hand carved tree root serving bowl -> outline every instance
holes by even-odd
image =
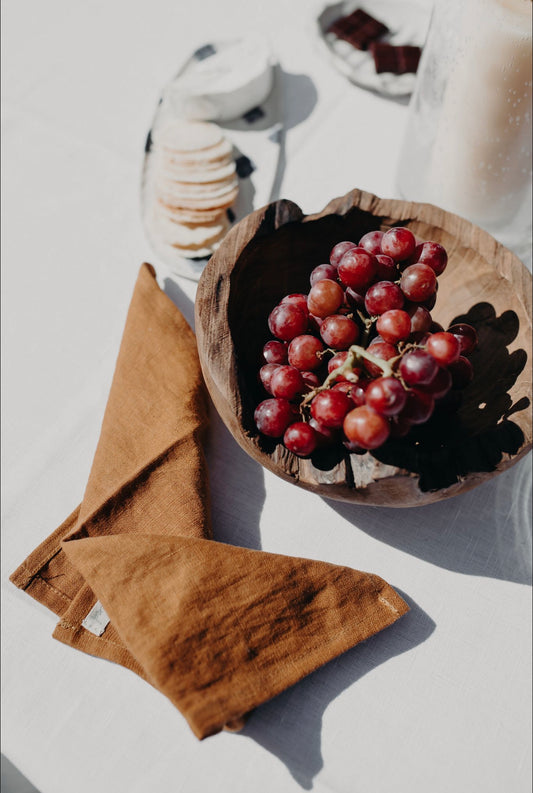
[[[232,229],[206,267],[199,284],[196,301],[196,329],[199,353],[206,384],[217,410],[236,440],[255,460],[284,479],[326,497],[353,502],[397,507],[427,504],[468,490],[515,464],[531,447],[531,276],[519,259],[485,232],[461,218],[430,205],[383,199],[356,189],[345,196],[331,201],[321,213],[305,216],[297,205],[284,199],[250,214]],[[407,226],[419,239],[439,242],[448,250],[448,267],[439,279],[440,287],[432,317],[445,328],[456,322],[467,322],[476,328],[480,343],[470,358],[475,373],[458,411],[433,419],[403,438],[389,440],[381,448],[361,454],[349,453],[341,444],[303,459],[292,454],[277,440],[260,435],[254,423],[254,409],[266,396],[258,378],[263,346],[270,338],[267,316],[284,295],[309,291],[309,274],[317,265],[328,261],[331,248],[342,239],[357,242],[368,230],[386,230],[394,226]]]

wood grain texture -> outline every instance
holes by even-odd
[[[426,504],[466,491],[516,463],[531,447],[531,275],[517,257],[482,230],[459,217],[431,205],[379,198],[357,189],[330,202],[321,213],[305,216],[296,204],[282,199],[247,216],[231,230],[201,276],[196,299],[196,331],[202,370],[215,407],[239,444],[256,460],[282,478],[327,497],[361,503],[402,507]],[[270,338],[267,315],[286,293],[309,291],[309,274],[315,266],[328,260],[332,245],[342,240],[358,240],[366,231],[405,224],[418,238],[436,240],[445,246],[449,255],[448,267],[439,280],[438,301],[431,315],[446,328],[459,318],[476,326],[481,343],[471,359],[475,369],[475,379],[465,392],[463,404],[457,414],[440,416],[405,439],[388,443],[376,452],[353,456],[341,449],[302,460],[287,451],[280,443],[259,436],[253,422],[253,410],[265,396],[257,380],[263,344]]]

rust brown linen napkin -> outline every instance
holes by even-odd
[[[177,308],[157,285],[153,268],[145,264],[141,268],[131,303],[94,462],[82,503],[15,571],[10,580],[61,617],[53,636],[79,649],[122,664],[149,681],[178,707],[199,739],[242,723],[243,716],[331,659],[396,621],[409,607],[380,577],[327,563],[235,547],[212,540],[207,475],[201,442],[207,423],[207,398],[201,375],[194,335]]]

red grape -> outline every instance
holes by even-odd
[[[312,314],[309,314],[308,322],[309,328],[312,332],[319,333],[321,324],[322,324],[323,318],[316,316]]]
[[[328,279],[324,279],[317,282],[310,290],[307,301],[309,310],[311,314],[323,319],[328,316],[335,313],[342,304],[344,299],[344,293],[342,287],[335,281]]]
[[[305,334],[295,337],[290,343],[288,349],[288,362],[293,366],[301,370],[309,370],[313,371],[321,366],[321,359],[318,354],[324,350],[324,346],[318,338],[309,334]]]
[[[407,392],[407,397],[406,404],[399,418],[412,424],[423,424],[429,419],[433,412],[434,408],[434,399],[431,394],[421,390],[413,388]]]
[[[360,406],[365,404],[365,399],[366,391],[372,380],[363,377],[359,377],[357,383],[353,384],[352,389],[350,393],[352,400],[356,406]]]
[[[315,372],[309,371],[301,371],[302,378],[304,382],[305,388],[306,393],[320,386],[321,382]]]
[[[376,255],[381,253],[381,241],[383,236],[383,232],[378,230],[371,231],[362,236],[359,242],[359,247],[362,247],[370,253]]]
[[[331,251],[330,256],[330,263],[336,267],[337,267],[341,259],[345,252],[351,248],[357,247],[356,243],[348,241],[344,241],[336,244]]]
[[[384,233],[381,243],[382,253],[388,255],[396,261],[401,261],[410,257],[414,252],[416,245],[416,238],[410,230],[404,227],[394,227]]]
[[[307,299],[307,295],[298,293],[294,293],[286,296],[282,299],[280,305],[290,303],[296,306],[306,315],[308,314]]]
[[[305,333],[308,323],[306,315],[296,306],[290,303],[287,303],[276,306],[268,317],[268,324],[271,334],[284,341],[290,341],[296,336]]]
[[[301,397],[305,389],[303,379],[301,373],[296,367],[289,365],[280,365],[272,374],[270,380],[270,391],[275,397],[282,398],[293,401]]]
[[[456,336],[448,332],[439,332],[431,335],[428,339],[426,345],[427,350],[441,366],[447,366],[458,360],[461,350],[459,341]]]
[[[425,333],[429,331],[432,321],[431,315],[427,308],[416,304],[406,304],[404,308],[411,318],[411,333]]]
[[[359,327],[354,321],[344,315],[334,314],[325,318],[321,325],[320,332],[322,338],[327,346],[339,350],[345,350],[355,343],[359,336]]]
[[[379,316],[376,325],[377,330],[383,340],[392,344],[396,344],[400,341],[407,339],[411,332],[411,319],[408,313],[402,310],[397,309],[393,309],[385,312]]]
[[[395,346],[383,340],[374,339],[366,350],[376,357],[386,361],[398,356],[398,351]],[[382,369],[377,365],[369,361],[365,361],[365,367],[368,373],[372,377],[378,377],[382,375]]]
[[[332,386],[332,390],[337,391],[341,391],[351,398],[353,403],[352,392],[354,390],[355,384],[349,382],[345,380],[340,380]]]
[[[448,329],[448,332],[453,334],[458,338],[461,348],[461,355],[467,356],[476,348],[478,341],[476,330],[472,326],[465,323],[460,323],[452,326]]]
[[[400,281],[400,288],[408,300],[415,302],[423,302],[432,296],[436,289],[436,275],[432,268],[424,264],[414,264],[407,267],[403,272]]]
[[[311,402],[311,413],[314,419],[326,427],[335,428],[341,428],[345,414],[354,406],[351,400],[346,394],[341,391],[332,389],[319,392]]]
[[[345,304],[348,308],[352,309],[358,309],[363,310],[365,305],[365,301],[364,294],[359,293],[349,287],[346,287],[345,292]]]
[[[411,260],[414,263],[422,263],[431,267],[437,276],[441,275],[446,268],[448,259],[446,251],[443,246],[435,242],[429,241],[417,245]]]
[[[263,348],[263,357],[266,363],[270,363],[283,364],[288,362],[288,350],[287,345],[283,342],[275,340],[271,340],[266,343]]]
[[[421,387],[422,390],[432,395],[434,399],[440,399],[446,395],[452,386],[452,377],[448,369],[441,367],[440,366],[434,378],[426,385]]]
[[[381,414],[387,416],[392,416],[401,412],[406,402],[406,391],[399,380],[394,377],[382,377],[374,380],[368,385],[365,396],[366,404]]]
[[[382,254],[376,256],[378,266],[376,276],[378,281],[393,281],[397,280],[400,274],[396,262],[389,256]]]
[[[313,269],[310,275],[310,283],[312,287],[317,281],[325,279],[335,280],[337,277],[337,269],[334,265],[325,263],[319,265]]]
[[[345,362],[349,353],[347,350],[336,353],[328,362],[327,366],[328,374],[330,374],[336,369],[343,365]],[[353,365],[352,370],[354,374],[359,376],[362,370],[360,367],[354,366]],[[335,379],[342,380],[347,379],[342,375]]]
[[[421,349],[413,349],[404,354],[400,362],[399,369],[401,375],[404,381],[408,386],[427,385],[436,376],[438,369],[438,365],[436,360],[427,352]]]
[[[344,364],[349,354],[347,350],[336,352],[331,358],[330,358],[327,365],[328,373],[333,372],[337,368]]]
[[[338,430],[326,426],[315,420],[315,418],[311,417],[308,422],[311,427],[315,431],[317,446],[318,447],[330,446],[338,440],[339,434]]]
[[[274,372],[279,366],[279,364],[269,363],[261,367],[259,371],[259,378],[264,388],[268,393],[272,394],[271,387],[271,379]]]
[[[439,285],[437,280],[436,287],[436,291],[427,299],[420,304],[429,311],[433,309],[436,303],[438,286]]]
[[[278,438],[282,437],[288,426],[295,421],[298,414],[295,407],[287,399],[281,399],[271,398],[261,402],[257,407],[254,413],[254,418],[256,426],[261,433],[270,437]]]
[[[431,334],[428,332],[415,332],[410,334],[409,341],[410,343],[415,344],[422,347],[426,344],[428,339]]]
[[[390,281],[379,281],[371,286],[366,293],[365,298],[365,306],[366,310],[370,316],[380,315],[389,310],[397,310],[402,308],[404,304],[404,298],[400,287],[396,284]]]
[[[374,280],[377,272],[378,266],[376,257],[360,247],[355,247],[347,251],[343,256],[338,266],[338,275],[341,282],[346,286],[351,288],[357,292],[366,289]]]
[[[452,377],[452,382],[453,388],[463,389],[473,380],[473,369],[472,365],[468,359],[461,355],[456,362],[450,365],[448,369]]]
[[[387,419],[367,405],[363,405],[352,410],[346,415],[343,424],[344,433],[350,442],[365,449],[375,449],[382,445],[388,438],[390,431]]]
[[[310,455],[315,449],[317,445],[317,440],[315,432],[311,426],[305,422],[300,421],[292,424],[286,429],[283,438],[283,442],[286,448],[293,453],[299,456],[305,457]]]

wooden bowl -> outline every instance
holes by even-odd
[[[238,443],[257,461],[286,480],[326,497],[347,501],[399,507],[426,504],[464,492],[510,467],[531,449],[531,275],[517,257],[482,230],[463,219],[431,205],[383,199],[355,189],[343,197],[331,201],[321,213],[305,216],[296,204],[283,199],[254,212],[235,226],[210,260],[200,280],[196,301],[196,330],[200,358],[205,380],[216,408]],[[411,432],[407,438],[388,442],[378,450],[361,455],[349,454],[343,447],[300,459],[286,450],[281,443],[259,435],[253,421],[254,408],[265,396],[257,377],[263,344],[271,337],[267,325],[268,314],[285,294],[309,291],[309,274],[317,264],[327,261],[333,244],[342,240],[358,240],[365,232],[404,224],[419,238],[441,242],[449,252],[449,265],[439,280],[440,287],[432,318],[446,327],[459,319],[477,327],[480,345],[470,358],[475,370],[474,380],[465,391],[459,412],[442,416]]]

